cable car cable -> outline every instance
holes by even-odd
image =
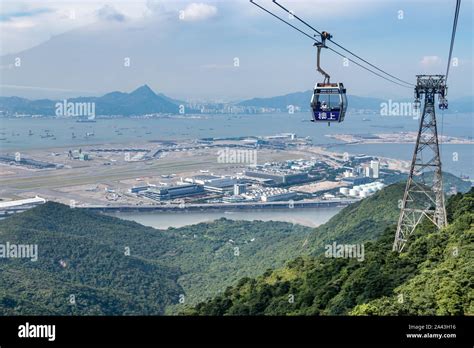
[[[403,87],[411,89],[413,88],[411,86],[407,86],[392,80],[391,80],[384,76],[378,73],[371,70],[355,61],[338,52],[330,47],[326,47],[330,50],[342,57],[347,59],[351,62],[368,71],[388,81]]]
[[[295,26],[294,26],[288,22],[276,15],[270,11],[261,6],[252,0],[250,0],[250,2],[264,11],[288,25],[292,27],[294,29],[298,31],[312,40],[313,40],[319,43],[319,41],[317,40],[312,36],[306,33]]]
[[[347,52],[351,54],[355,57],[381,72],[401,82],[409,85],[413,87],[416,85],[398,78],[395,76],[381,69],[364,59],[334,41],[330,38],[327,39],[335,45]],[[289,10],[275,0],[273,0],[273,4],[274,3],[288,13],[305,25],[320,35],[322,35],[322,33],[320,32],[312,26]]]
[[[455,13],[453,23],[452,33],[451,38],[449,54],[447,64],[447,66],[445,78],[445,84],[447,84],[447,81],[451,64],[451,59],[453,50],[456,31],[460,8],[461,0],[457,0],[455,9]],[[440,155],[442,155],[443,143],[444,121],[444,107],[441,111],[441,131],[440,136],[441,134],[440,141]]]
[[[456,31],[458,18],[460,7],[461,0],[457,0],[456,4],[454,20],[453,21],[453,25],[451,39],[449,55],[446,72],[445,79],[445,83],[447,83],[448,76],[450,68],[451,62],[452,53],[453,49]]]
[[[406,88],[412,88],[411,86],[407,86],[392,80],[368,68],[349,58],[337,51],[331,47],[326,47],[330,50],[340,56],[349,60],[349,61],[366,70],[377,76],[386,80],[393,83]],[[264,11],[288,25],[317,43],[321,43],[319,41],[312,36],[306,33],[270,11],[261,6],[252,0],[250,0],[250,2]]]

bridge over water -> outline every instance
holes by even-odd
[[[168,212],[191,211],[221,211],[267,209],[290,209],[313,208],[344,207],[349,205],[358,201],[357,199],[344,199],[342,200],[330,200],[282,202],[262,202],[240,203],[217,203],[195,204],[173,204],[151,205],[119,205],[97,206],[88,206],[76,207],[82,209],[86,209],[91,211],[108,212]]]

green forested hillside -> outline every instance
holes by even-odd
[[[213,223],[193,225],[165,232],[180,236],[180,240],[164,254],[159,257],[166,264],[174,265],[180,269],[182,273],[179,279],[179,284],[186,290],[186,303],[198,303],[224,290],[228,286],[244,276],[257,276],[268,268],[281,267],[288,260],[309,251],[303,246],[305,238],[312,233],[313,229],[302,226],[279,222],[264,222],[234,221],[221,219]]]
[[[230,290],[225,291],[228,286],[235,285],[234,290],[246,288],[251,299],[237,294],[251,313],[320,314],[341,314],[353,310],[375,310],[376,302],[367,309],[353,307],[385,296],[393,296],[392,291],[411,275],[418,265],[409,262],[403,265],[409,272],[397,274],[392,268],[380,270],[394,262],[385,252],[393,237],[393,231],[386,230],[398,218],[398,203],[403,191],[403,185],[392,185],[369,198],[345,208],[327,223],[315,229],[282,222],[240,221],[221,220],[176,229],[158,230],[131,222],[54,203],[49,203],[0,221],[0,243],[38,244],[38,262],[21,259],[0,259],[0,314],[70,314],[85,315],[170,314],[180,312],[202,302],[192,314],[216,313],[225,314],[242,312],[234,302],[229,308],[203,304],[208,298],[227,299]],[[342,259],[323,259],[316,257],[324,251],[324,245],[334,241],[341,243],[365,243],[366,261],[361,263]],[[261,280],[249,279],[263,274],[266,284],[262,297],[254,297],[253,282],[257,286]],[[274,286],[281,298],[295,295],[295,304],[289,307],[271,292]],[[376,258],[369,270],[366,266],[372,255],[388,257],[378,266],[380,260]],[[271,304],[261,300],[268,293],[273,294]],[[71,295],[75,296],[76,304],[69,303]],[[321,284],[317,289],[311,289],[312,283]],[[358,288],[364,289],[363,295],[358,292]],[[308,290],[302,284],[309,284]]]
[[[404,185],[398,184],[386,188],[369,198],[351,205],[343,209],[325,224],[315,229],[281,222],[266,222],[230,221],[223,219],[213,224],[201,224],[173,230],[178,234],[188,235],[173,249],[160,257],[166,259],[168,264],[172,264],[180,268],[184,274],[178,279],[189,297],[189,303],[198,303],[213,295],[224,291],[226,287],[235,283],[244,276],[258,276],[270,268],[281,268],[286,262],[299,256],[320,254],[324,249],[324,245],[332,241],[356,243],[376,239],[385,229],[397,219],[399,214],[398,201],[402,197]],[[237,247],[239,256],[234,255]]]
[[[164,311],[166,306],[175,302],[183,291],[177,282],[179,270],[134,255],[126,256],[124,240],[119,236],[123,233],[128,233],[127,225],[118,220],[112,224],[101,216],[95,216],[54,203],[48,204],[4,220],[0,222],[0,244],[38,244],[38,261],[33,262],[28,259],[0,259],[0,314],[78,314],[82,315],[145,314],[159,313]],[[116,233],[117,246],[104,242],[108,233]],[[70,303],[71,295],[75,297],[75,306]]]
[[[391,251],[395,230],[393,225],[385,230],[376,241],[365,243],[365,257],[362,262],[352,258],[328,258],[323,255],[315,257],[299,257],[289,263],[283,268],[267,271],[258,278],[242,278],[235,287],[230,287],[221,295],[187,310],[184,314],[199,315],[366,315],[372,314],[381,315],[409,314],[416,315],[474,315],[474,261],[472,257],[474,249],[474,231],[473,227],[474,209],[474,190],[466,194],[459,194],[450,198],[447,208],[450,225],[438,232],[427,222],[421,224],[411,239],[405,253],[399,254]]]
[[[324,245],[330,242],[336,241],[339,243],[358,243],[373,240],[380,236],[387,227],[393,225],[394,221],[397,221],[399,214],[399,200],[402,199],[405,186],[402,182],[385,188],[367,199],[362,200],[347,207],[342,210],[325,224],[319,227],[312,233],[309,241],[312,248],[312,255],[318,255],[324,251]]]
[[[280,222],[246,222],[222,220],[175,229],[158,230],[131,222],[54,203],[49,203],[0,221],[0,244],[38,244],[38,261],[0,258],[0,314],[72,314],[85,315],[161,314],[174,309],[181,298],[187,303],[198,302],[218,293],[243,276],[256,276],[269,267],[281,267],[285,261],[303,252],[302,244],[312,229],[306,227]],[[69,301],[71,295],[75,295],[76,305],[71,305]]]
[[[403,259],[412,258],[418,261],[418,268],[413,277],[399,286],[390,294],[355,307],[349,314],[356,315],[474,315],[474,190],[470,194],[453,196],[448,206],[450,225],[438,233],[433,233],[430,226],[423,226],[417,231],[413,241]]]
[[[184,305],[196,304],[220,293],[243,277],[256,277],[269,268],[281,268],[287,261],[303,255],[319,254],[328,240],[359,242],[376,238],[398,214],[397,202],[403,189],[401,185],[394,185],[365,200],[344,209],[326,224],[315,229],[282,222],[240,221],[221,220],[176,229],[158,230],[131,222],[54,203],[49,203],[0,221],[0,243],[38,244],[39,259],[36,263],[26,260],[0,259],[0,313],[7,314],[156,314],[180,312],[183,306],[178,300],[184,295]],[[72,306],[69,302],[70,295],[76,296],[76,305]]]

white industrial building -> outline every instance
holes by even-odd
[[[234,195],[237,196],[242,194],[246,192],[246,188],[248,186],[244,184],[234,184]]]
[[[380,164],[380,162],[378,161],[372,160],[370,163],[370,167],[372,171],[372,177],[375,178],[379,178]]]
[[[365,170],[365,176],[371,178],[373,175],[373,171],[371,167],[370,166],[366,166],[368,167],[365,167],[364,172]]]
[[[259,200],[263,202],[286,201],[297,197],[297,193],[288,190],[283,188],[259,188],[261,189],[252,190],[241,195],[247,199],[254,201]]]
[[[0,202],[0,218],[2,218],[12,214],[22,212],[41,204],[44,204],[47,200],[38,196],[36,196],[33,198],[16,200]]]

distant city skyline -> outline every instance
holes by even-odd
[[[310,40],[261,11],[246,0],[222,1],[74,1],[2,1],[0,8],[0,31],[2,35],[0,50],[0,95],[6,96],[14,95],[33,99],[99,95],[112,91],[128,92],[146,83],[155,91],[177,99],[237,100],[255,97],[268,97],[309,90],[321,77],[315,70],[315,50]],[[348,1],[282,1],[283,4],[307,20],[319,30],[332,32],[335,41],[402,79],[415,82],[415,75],[423,73],[445,73],[455,3],[444,1],[380,1],[370,0]],[[370,74],[351,63],[344,67],[342,58],[324,50],[322,62],[334,81],[344,82],[349,94],[387,98],[412,98],[412,90],[391,84]],[[450,72],[448,97],[453,99],[473,95],[473,1],[462,2],[453,56],[457,63]],[[268,0],[257,1],[296,25],[295,21]]]

